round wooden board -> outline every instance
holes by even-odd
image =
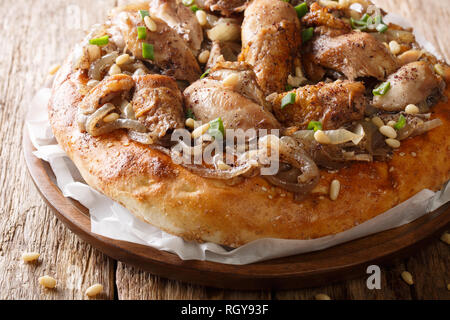
[[[431,213],[409,224],[321,251],[241,266],[228,265],[203,261],[183,261],[174,254],[133,243],[106,238],[91,232],[89,214],[88,210],[75,200],[63,196],[55,181],[55,177],[48,163],[33,155],[34,148],[25,128],[23,141],[26,164],[36,186],[43,198],[58,218],[76,234],[96,248],[112,258],[131,264],[157,275],[171,279],[209,286],[233,289],[290,289],[320,285],[364,275],[368,265],[385,263],[391,259],[409,254],[419,246],[425,244],[432,235],[443,231],[450,222],[450,202]]]

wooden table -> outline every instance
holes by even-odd
[[[75,42],[82,38],[85,30],[94,23],[102,22],[109,9],[123,1],[107,0],[2,0],[0,4],[2,15],[0,33],[0,205],[0,299],[85,299],[84,289],[95,283],[103,283],[105,291],[99,298],[113,299],[312,299],[316,293],[326,293],[334,299],[450,299],[450,292],[446,289],[450,280],[450,253],[448,245],[436,239],[427,247],[405,260],[395,261],[392,266],[382,268],[382,290],[368,290],[366,286],[367,274],[362,274],[356,279],[319,288],[285,291],[267,291],[245,292],[215,289],[191,285],[160,278],[109,258],[79,239],[54,217],[37,192],[26,170],[21,145],[24,114],[34,93],[44,82],[51,65],[61,62]],[[450,0],[377,0],[384,9],[400,14],[416,23],[417,27],[436,47],[446,59],[450,62],[450,38],[448,22],[450,18]],[[37,277],[48,273],[58,280],[57,290],[42,290],[38,284]],[[22,264],[20,257],[23,251],[36,251],[42,253],[38,264]],[[400,273],[405,269],[414,275],[415,285],[409,286],[401,280]]]

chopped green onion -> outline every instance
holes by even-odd
[[[210,69],[208,69],[201,75],[200,79],[202,79],[209,75]]]
[[[142,55],[144,59],[154,60],[154,47],[152,44],[144,43],[146,42],[142,43]]]
[[[194,114],[192,109],[187,109],[186,112],[186,118],[190,118],[196,120],[196,118]]]
[[[314,32],[314,28],[312,27],[302,30],[302,39],[303,43],[309,41],[313,36]]]
[[[384,82],[372,91],[374,96],[384,96],[390,89],[390,82]]]
[[[196,11],[200,10],[198,6],[197,5],[193,5],[190,7],[191,11],[195,13]]]
[[[308,6],[306,2],[304,2],[300,4],[296,6],[295,5],[295,9],[297,13],[297,14],[300,19],[306,15],[308,11]]]
[[[287,84],[286,87],[286,91],[291,91],[293,88],[293,86],[289,84]]]
[[[146,39],[147,35],[147,28],[143,26],[138,26],[137,29],[138,35],[138,39],[142,40]]]
[[[284,96],[281,102],[281,109],[284,109],[287,105],[294,104],[296,99],[296,93],[292,92],[291,92]]]
[[[322,126],[321,122],[317,121],[310,121],[307,127],[307,130],[314,130],[314,132],[318,130],[322,130]]]
[[[107,45],[109,42],[109,37],[110,36],[106,35],[101,37],[90,39],[89,42],[90,44],[100,46]]]
[[[383,33],[388,30],[388,26],[386,24],[382,23],[383,24],[378,24],[376,28],[379,33]]]
[[[350,21],[352,29],[357,29],[363,31],[367,30],[368,28],[368,21],[370,17],[367,14],[363,17],[365,20],[361,19],[362,20],[356,20],[352,18],[350,18]],[[367,19],[366,20],[365,17],[367,15]]]
[[[147,10],[139,10],[139,14],[141,15],[142,20],[147,16],[149,16],[149,11]]]
[[[186,6],[190,6],[194,4],[195,0],[182,0],[182,3]]]
[[[208,130],[207,133],[212,136],[217,140],[222,140],[225,134],[225,131],[223,123],[220,117],[216,119],[209,122],[209,126],[210,125]]]
[[[400,115],[399,119],[394,126],[395,129],[398,130],[402,129],[406,124],[406,118],[402,115]]]

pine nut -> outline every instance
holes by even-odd
[[[93,80],[89,80],[86,85],[91,88],[97,86],[100,82],[100,81],[92,79]]]
[[[408,114],[418,114],[420,112],[419,108],[415,105],[414,104],[410,104],[406,106],[405,111]]]
[[[399,140],[395,139],[393,139],[389,138],[385,140],[386,144],[395,149],[399,148],[401,144]]]
[[[115,63],[116,61],[116,64],[120,66],[121,65],[128,63],[130,61],[130,57],[129,54],[123,54],[117,57]]]
[[[152,32],[158,31],[157,30],[157,26],[155,22],[148,16],[147,15],[144,19],[144,22],[147,28]]]
[[[120,67],[116,64],[115,64],[113,65],[112,65],[109,71],[109,75],[113,75],[120,74],[122,72]]]
[[[48,72],[51,75],[57,74],[56,73],[60,68],[61,67],[60,64],[55,64],[51,66]]]
[[[434,69],[440,76],[444,77],[445,75],[445,70],[442,64],[436,64],[434,65]]]
[[[401,48],[397,41],[393,40],[394,41],[389,42],[389,48],[392,53],[392,54],[397,55],[400,53],[401,49]]]
[[[187,120],[186,118],[185,125],[188,127],[192,129],[196,128],[195,127],[195,120],[191,118],[188,118]]]
[[[89,57],[89,61],[92,62],[93,62],[101,58],[101,50],[99,46],[95,45],[89,45],[87,48],[87,52]]]
[[[384,124],[383,120],[380,117],[376,116],[371,119],[372,123],[376,125],[379,128],[383,126]]]
[[[206,133],[210,126],[210,124],[208,123],[205,124],[195,129],[192,133],[193,140],[201,136],[205,133]]]
[[[109,114],[103,118],[103,120],[105,123],[109,123],[114,121],[118,119],[119,118],[119,114],[115,113],[111,113]]]
[[[331,300],[331,299],[328,295],[321,293],[316,295],[315,296],[315,300]]]
[[[95,284],[91,286],[85,291],[86,295],[90,297],[93,297],[99,294],[103,291],[103,285],[99,284]]]
[[[22,255],[22,260],[25,262],[33,262],[39,259],[40,254],[36,252],[24,252]]]
[[[56,284],[56,279],[47,275],[45,275],[43,276],[38,278],[39,284],[46,288],[52,289],[55,288]]]
[[[394,125],[395,127],[396,121],[391,120],[385,125],[392,127],[393,129]]]
[[[334,201],[337,200],[340,190],[340,184],[339,180],[336,180],[336,179],[332,181],[330,187],[330,199]]]
[[[405,65],[412,62],[419,60],[422,55],[422,51],[418,50],[409,50],[405,52],[398,56],[398,59],[401,65]]]
[[[233,87],[238,83],[239,79],[239,75],[237,73],[233,73],[229,75],[224,79],[223,78],[222,83],[224,86]]]
[[[207,63],[208,60],[210,55],[210,51],[209,50],[205,50],[201,52],[198,57],[198,61],[203,64]]]
[[[132,74],[135,76],[143,76],[147,74],[145,70],[141,68],[139,68]]]
[[[321,130],[317,130],[314,134],[314,136],[315,140],[321,144],[327,144],[331,143],[331,141],[329,137]]]
[[[411,273],[407,271],[403,271],[401,274],[402,279],[409,285],[413,285],[414,283],[413,278]]]
[[[379,128],[380,133],[389,138],[394,139],[397,137],[397,133],[394,128],[393,128],[389,126],[385,125]]]
[[[443,241],[445,243],[450,245],[450,233],[446,232],[440,237],[441,241]]]
[[[202,10],[197,10],[195,14],[198,21],[201,26],[205,26],[207,23],[207,17],[206,12]]]

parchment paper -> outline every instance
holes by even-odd
[[[205,260],[228,264],[242,265],[270,259],[320,250],[385,230],[395,228],[413,221],[426,214],[438,208],[450,200],[450,182],[446,184],[441,191],[436,193],[426,189],[417,194],[413,197],[384,213],[347,231],[334,235],[311,240],[261,239],[232,250],[213,243],[200,244],[186,241],[179,237],[168,234],[136,218],[126,209],[114,201],[94,190],[85,183],[74,165],[54,139],[47,117],[47,106],[50,95],[50,88],[43,88],[36,95],[31,104],[26,123],[33,144],[37,150],[33,153],[39,158],[49,162],[57,179],[57,183],[64,195],[77,200],[89,209],[91,218],[91,232],[114,239],[127,241],[141,244],[176,254],[183,260]],[[438,55],[435,49],[422,37],[416,34],[419,43],[429,52]],[[387,15],[384,20],[405,26],[409,25],[401,18],[394,15]]]

